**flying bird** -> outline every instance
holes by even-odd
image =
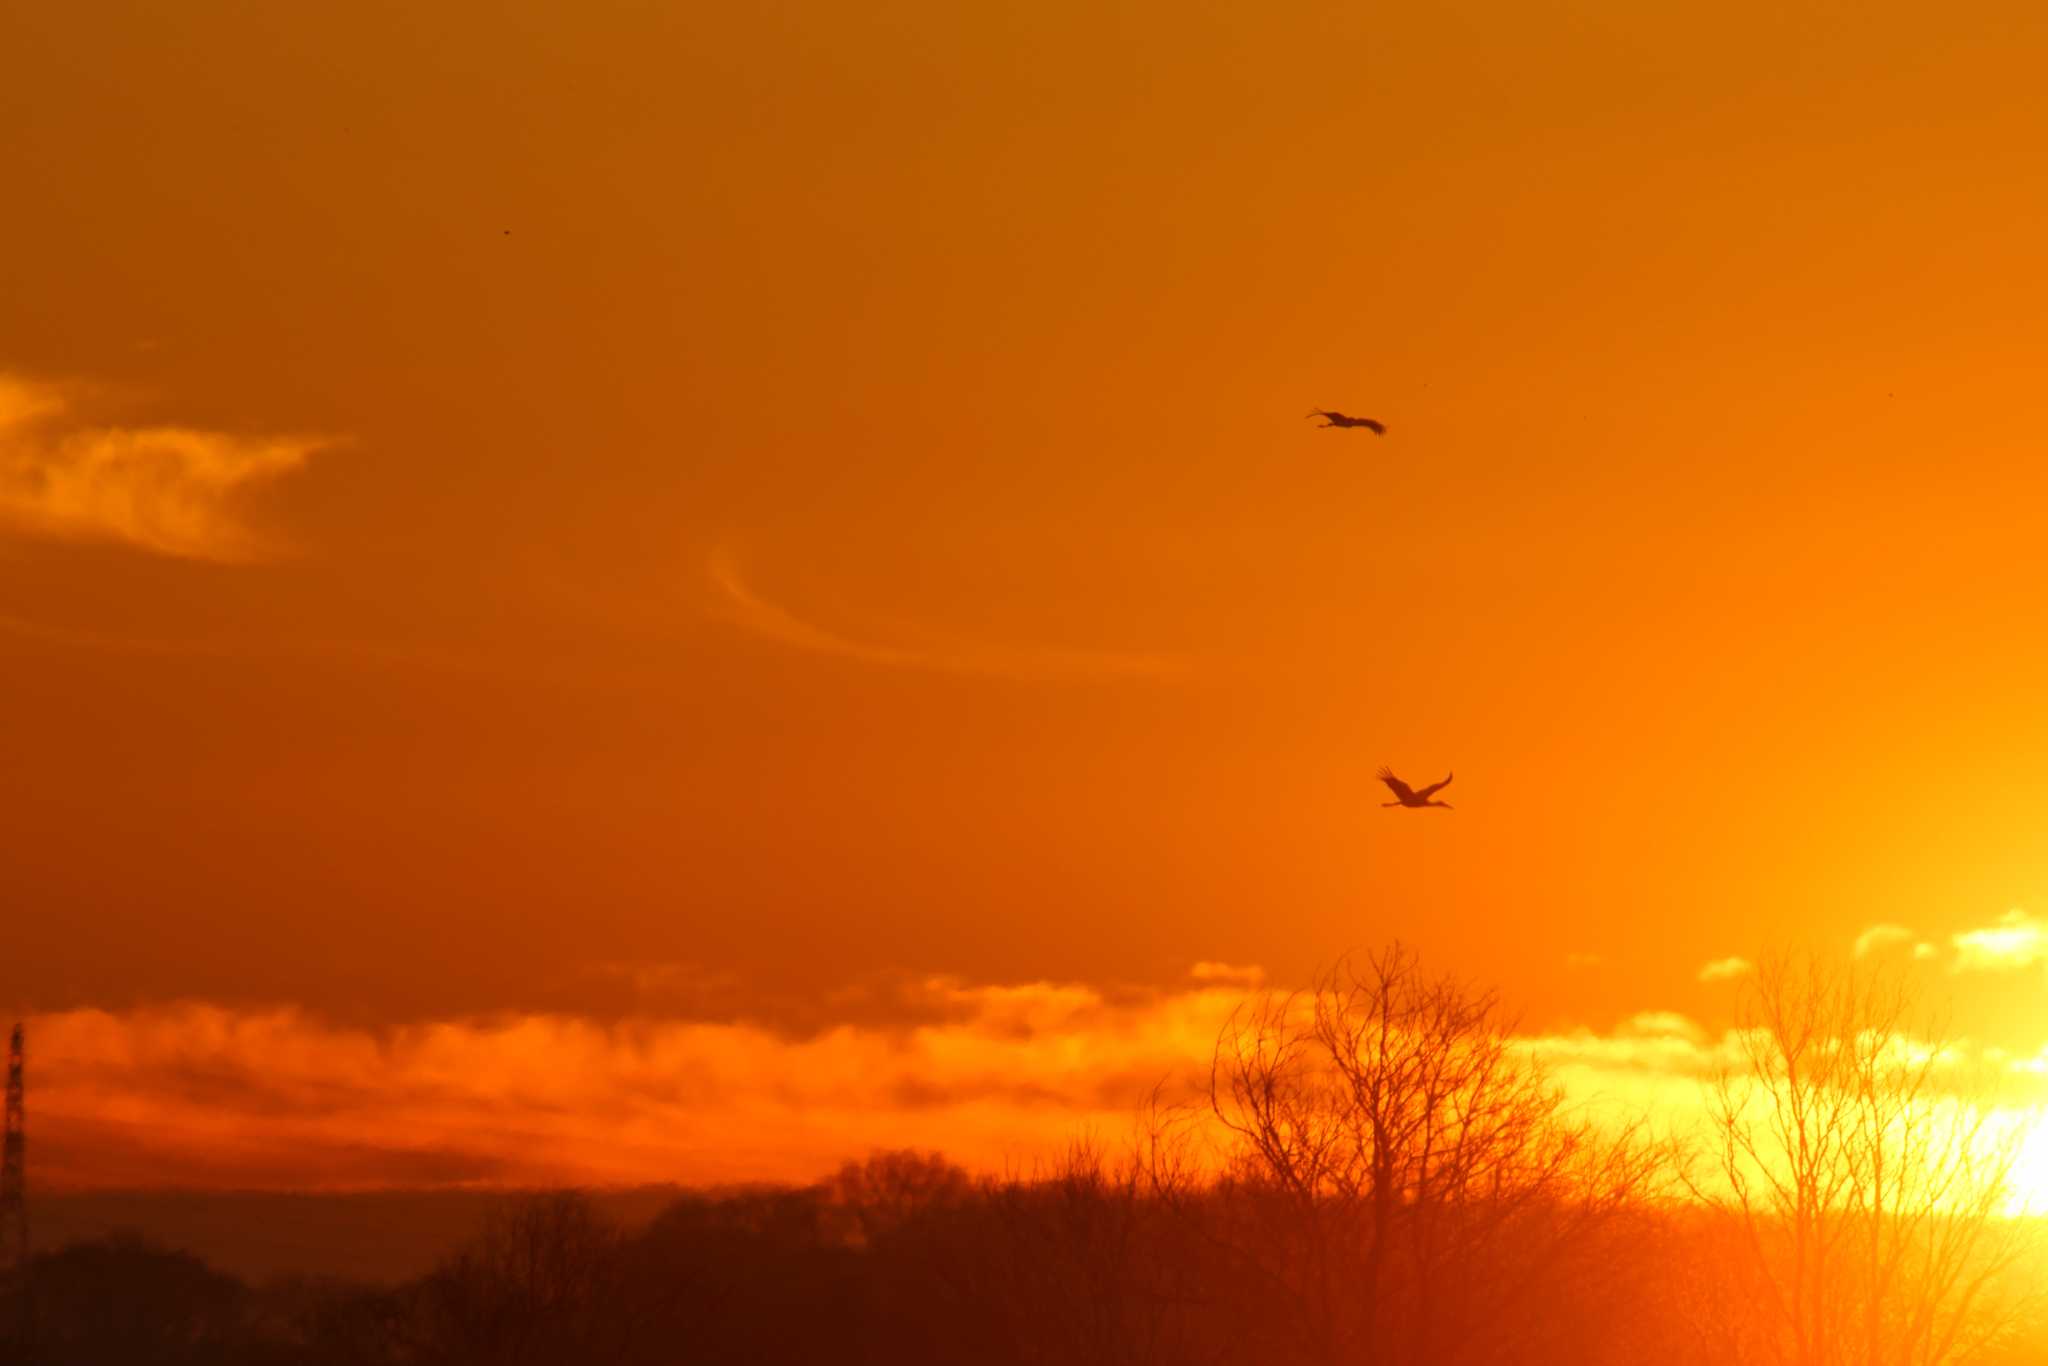
[[[1325,422],[1318,425],[1322,428],[1347,428],[1362,427],[1371,431],[1376,435],[1384,435],[1386,429],[1383,423],[1375,419],[1350,416],[1339,412],[1314,408],[1305,416],[1325,418]]]
[[[1388,767],[1382,767],[1376,775],[1395,795],[1396,801],[1381,804],[1384,808],[1397,806],[1414,808],[1437,807],[1445,809],[1453,809],[1450,804],[1439,800],[1430,800],[1433,795],[1451,783],[1455,773],[1447,775],[1444,780],[1427,786],[1417,791],[1395,775]]]

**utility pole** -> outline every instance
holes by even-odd
[[[13,1028],[9,1042],[4,1115],[4,1137],[0,1137],[0,1282],[14,1278],[11,1274],[24,1272],[28,1261],[28,1227],[25,1186],[25,1122],[24,1027],[19,1022]]]

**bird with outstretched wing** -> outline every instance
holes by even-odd
[[[1448,774],[1445,779],[1417,790],[1395,775],[1390,768],[1382,767],[1377,774],[1378,779],[1390,789],[1396,798],[1394,802],[1382,803],[1383,808],[1399,806],[1413,808],[1436,807],[1444,809],[1453,809],[1449,803],[1432,799],[1434,795],[1452,782],[1455,773]]]
[[[1364,428],[1378,435],[1384,435],[1386,430],[1384,423],[1372,418],[1354,417],[1333,410],[1311,409],[1306,416],[1324,418],[1319,428]]]

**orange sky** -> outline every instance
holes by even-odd
[[[2036,4],[1040,4],[238,4],[0,1],[0,830],[0,1005],[38,1012],[286,1011],[352,1038],[488,1017],[763,1025],[789,1039],[922,1018],[892,981],[1176,991],[1196,960],[1259,964],[1279,983],[1395,934],[1522,1004],[1533,1029],[1607,1031],[1644,1009],[1719,1023],[1729,995],[1700,966],[1792,938],[1843,948],[1873,924],[1907,926],[1978,1032],[2030,1055],[2044,1038],[2039,957],[1966,979],[1962,935],[2048,901],[2048,474],[2042,440],[2047,16]],[[1454,813],[1380,811],[1379,764],[1422,781],[1455,767]],[[1313,430],[1311,404],[1380,416],[1390,435]]]

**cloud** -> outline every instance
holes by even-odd
[[[2007,911],[1994,926],[1962,932],[1952,936],[1956,957],[1950,969],[1955,972],[1980,971],[2008,971],[2029,967],[2048,960],[2048,923],[2035,919],[2022,909]]]
[[[247,490],[300,470],[312,452],[329,443],[305,437],[250,438],[178,426],[122,427],[89,425],[76,417],[74,397],[60,388],[0,373],[0,520],[20,533],[56,539],[118,542],[168,556],[225,562],[250,561],[278,553],[282,544],[245,523],[238,505]]]
[[[1568,970],[1579,971],[1596,969],[1604,966],[1606,959],[1602,954],[1587,952],[1568,952],[1564,958],[1564,964]]]
[[[1865,929],[1855,940],[1854,955],[1860,959],[1873,953],[1902,945],[1914,939],[1914,932],[1906,927],[1894,924],[1878,924]]]
[[[1587,1029],[1529,1037],[1519,1041],[1522,1052],[1545,1069],[1575,1105],[1625,1124],[1648,1114],[1670,1129],[1685,1129],[1704,1117],[1702,1085],[1730,1066],[1739,1064],[1741,1055],[1734,1035],[1711,1040],[1693,1020],[1674,1012],[1642,1012],[1602,1034]]]
[[[923,1007],[910,1019],[828,1021],[801,1035],[745,1021],[643,1017],[607,1021],[566,1013],[513,1014],[364,1028],[339,1025],[291,1008],[245,1009],[197,1002],[117,1012],[83,1009],[32,1015],[27,1023],[35,1180],[40,1189],[136,1188],[367,1189],[383,1187],[593,1185],[806,1180],[877,1147],[936,1148],[980,1171],[1028,1170],[1084,1134],[1117,1137],[1157,1087],[1164,1102],[1201,1106],[1211,1051],[1224,1022],[1254,993],[1253,969],[1209,963],[1210,973],[1178,988],[1110,990],[1069,981],[976,985],[936,976],[900,988]],[[1743,1062],[1742,1040],[1672,1012],[1643,1011],[1600,1033],[1589,1029],[1518,1036],[1511,1046],[1547,1069],[1574,1107],[1623,1122],[1647,1115],[1675,1133],[1704,1116],[1701,1082]],[[2048,1071],[2047,1047],[2038,1057],[2005,1058],[2008,1073],[2038,1089]]]
[[[722,616],[754,635],[802,650],[880,665],[948,673],[1057,681],[1124,678],[1160,678],[1180,672],[1182,662],[1172,656],[1150,653],[1081,650],[972,641],[928,636],[911,640],[899,629],[895,638],[834,630],[813,623],[760,596],[744,579],[738,561],[729,550],[719,549],[707,561],[707,573],[719,596]]]
[[[1710,961],[1701,966],[1697,974],[1698,981],[1711,982],[1730,980],[1744,976],[1754,971],[1754,965],[1746,959],[1735,955]]]
[[[1175,1077],[1191,1099],[1195,1070],[1245,989],[1208,984],[1123,997],[1087,985],[1042,983],[973,987],[937,977],[924,983],[930,1019],[913,1024],[833,1024],[796,1039],[758,1024],[645,1018],[612,1022],[556,1013],[426,1022],[374,1030],[339,1026],[291,1009],[239,1010],[203,1002],[123,1012],[79,1010],[32,1016],[28,1023],[38,1182],[48,1187],[205,1186],[344,1189],[413,1184],[517,1185],[807,1179],[844,1158],[881,1146],[934,1146],[992,1171],[1057,1152],[1080,1131],[1121,1129],[1153,1086]]]
[[[1213,961],[1202,961],[1194,964],[1189,975],[1196,981],[1239,985],[1249,987],[1256,987],[1264,981],[1265,971],[1257,965],[1236,965]]]
[[[1681,1013],[1669,1011],[1645,1011],[1633,1015],[1620,1026],[1618,1033],[1624,1037],[1673,1037],[1696,1041],[1704,1038],[1704,1033],[1698,1024]]]

